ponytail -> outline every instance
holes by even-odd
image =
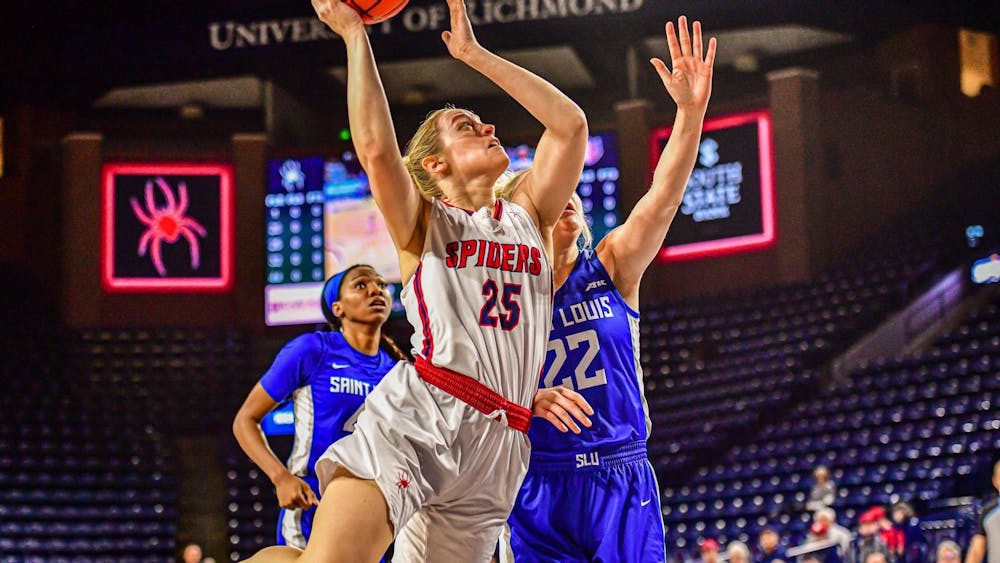
[[[381,333],[381,340],[382,348],[397,360],[400,361],[406,361],[411,360],[410,356],[404,352],[388,334],[383,330]]]

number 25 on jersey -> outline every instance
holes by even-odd
[[[521,293],[522,288],[521,284],[503,283],[502,291],[495,281],[491,279],[487,279],[482,288],[482,294],[486,300],[480,312],[479,322],[481,326],[499,327],[503,330],[510,331],[519,324],[521,310],[517,298]]]

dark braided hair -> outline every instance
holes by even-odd
[[[409,360],[409,357],[384,330],[380,329],[380,345],[388,354],[398,360]],[[327,330],[332,331],[341,331],[343,327],[341,319],[334,314],[330,303],[321,294],[321,308],[324,316],[327,322]],[[351,270],[360,267],[367,267],[376,270],[367,264],[355,264],[342,271],[341,282]],[[340,292],[339,286],[335,294],[339,296]]]
[[[386,351],[397,360],[401,361],[404,360],[412,360],[412,358],[401,349],[394,340],[383,330],[380,332],[381,336],[381,343]]]

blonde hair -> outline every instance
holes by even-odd
[[[495,194],[497,198],[509,201],[519,186],[521,182],[531,170],[529,167],[516,172],[506,171],[498,180],[495,186]]]
[[[575,201],[577,212],[580,217],[583,227],[578,244],[581,248],[586,249],[591,247],[593,243],[593,234],[583,209],[582,198],[574,191],[571,197],[576,199]]]
[[[509,201],[526,175],[530,172],[531,167],[515,172],[507,172],[498,180],[495,193],[498,198]],[[580,217],[583,227],[579,238],[577,242],[579,247],[582,249],[590,248],[593,242],[593,234],[584,214],[583,209],[582,201],[579,195],[574,191],[571,196],[575,201],[575,208],[577,213]]]
[[[962,551],[960,546],[955,542],[951,540],[945,540],[938,544],[936,551],[936,557],[939,558],[942,551],[951,551],[956,554],[957,559],[961,561],[962,555]]]
[[[733,541],[727,545],[726,553],[729,555],[731,559],[733,555],[738,554],[742,555],[744,558],[749,559],[750,555],[750,551],[748,547],[745,543],[738,541]]]
[[[440,132],[437,126],[437,120],[444,112],[457,108],[449,103],[443,108],[430,112],[418,128],[407,144],[405,154],[403,158],[404,164],[418,190],[429,197],[440,198],[443,193],[428,171],[423,168],[422,162],[426,157],[436,155],[441,149],[439,142]]]
[[[831,521],[831,523],[836,523],[836,514],[835,510],[829,507],[824,507],[815,511],[814,515],[814,519],[818,519],[824,517]]]

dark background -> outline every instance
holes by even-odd
[[[115,276],[119,278],[146,278],[161,279],[152,261],[152,247],[156,238],[150,240],[144,256],[138,256],[138,242],[149,228],[136,217],[129,200],[134,197],[141,209],[148,217],[152,215],[146,207],[145,188],[147,182],[153,182],[154,206],[159,209],[165,207],[167,203],[163,194],[155,184],[155,179],[161,177],[167,182],[179,205],[179,187],[182,183],[187,186],[188,198],[188,209],[183,216],[195,221],[205,229],[206,236],[202,236],[192,229],[191,231],[199,246],[200,260],[198,269],[191,268],[191,249],[187,238],[182,235],[172,244],[165,237],[160,240],[161,258],[168,275],[163,278],[216,278],[221,275],[220,202],[219,176],[169,174],[161,176],[122,174],[115,176],[114,201],[116,231],[114,250]]]

